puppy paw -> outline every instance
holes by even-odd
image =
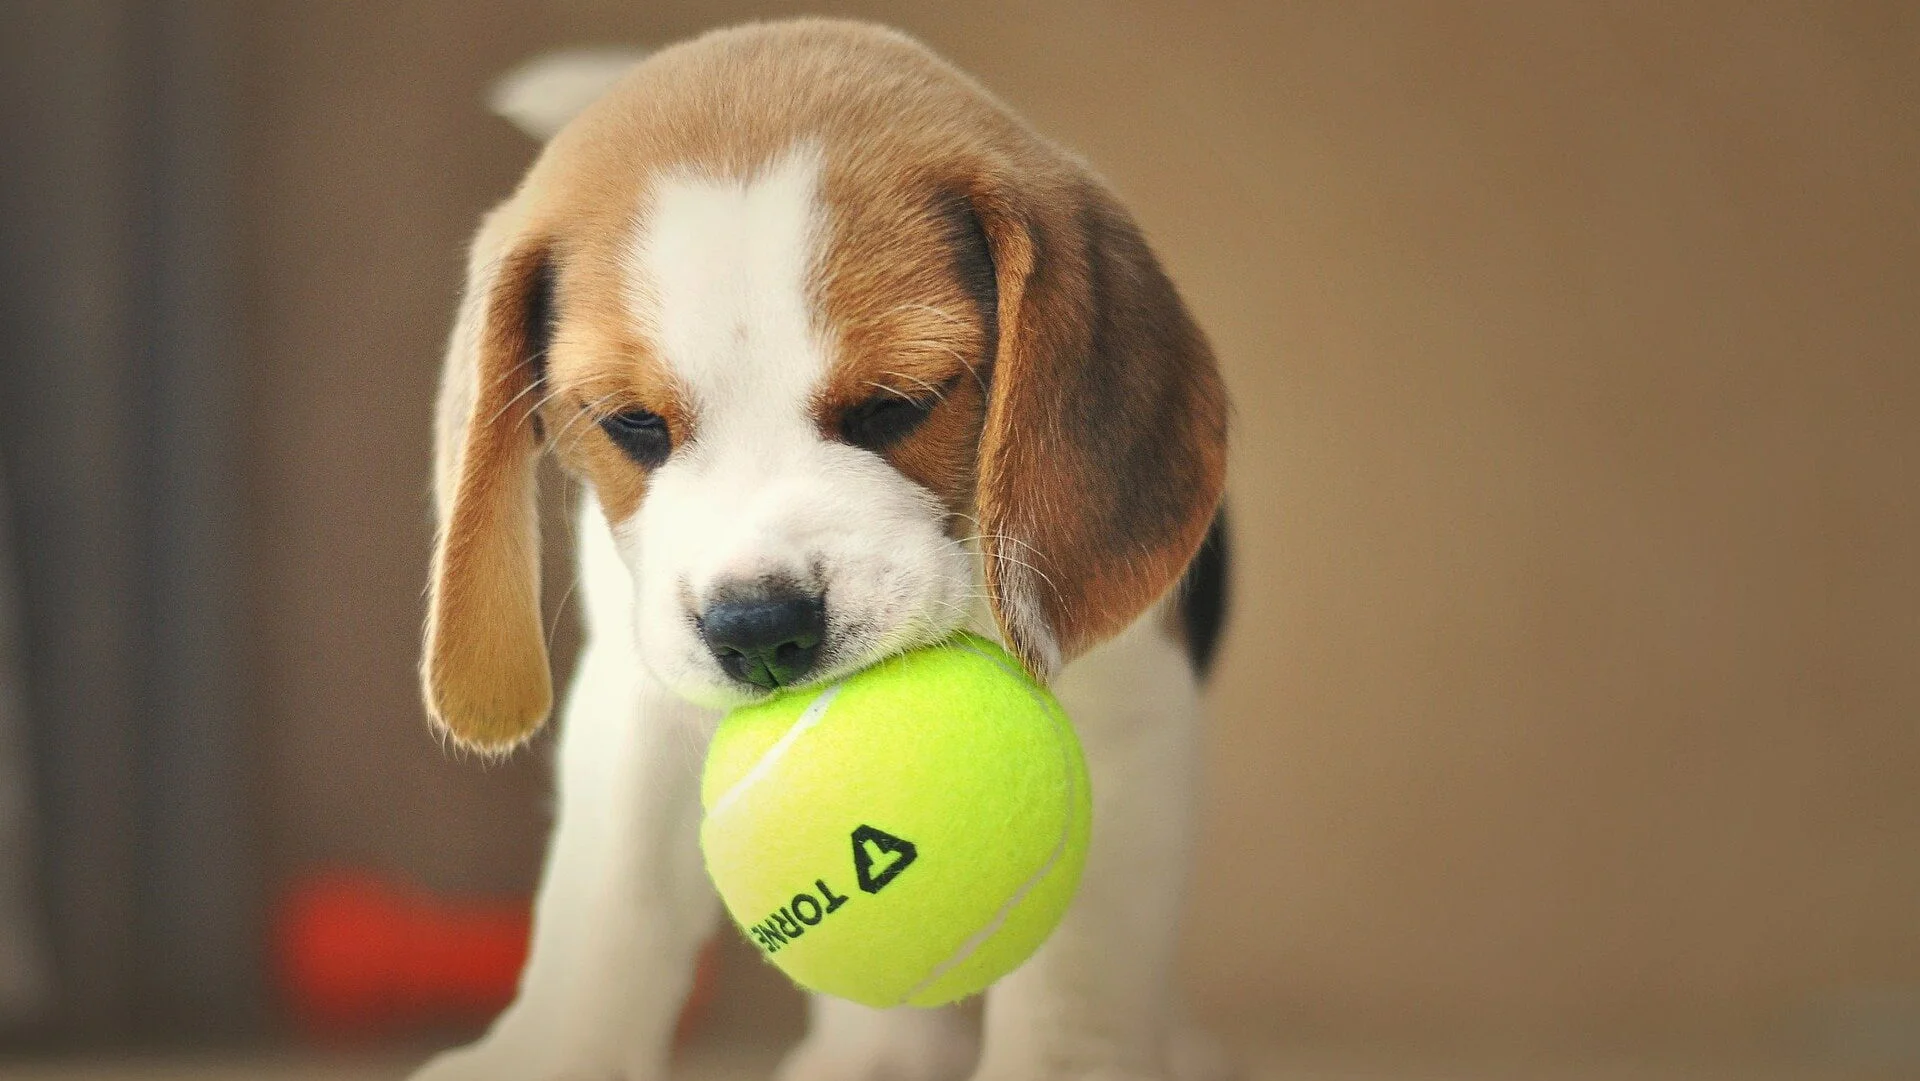
[[[977,1073],[969,1081],[1182,1081],[1171,1075],[1129,1069],[1097,1068],[1082,1070],[1050,1070],[1036,1068],[1025,1070],[1009,1070]]]
[[[1244,1075],[1241,1066],[1223,1042],[1212,1034],[1198,1029],[1182,1029],[1175,1034],[1168,1049],[1168,1058],[1174,1081],[1238,1081]]]
[[[501,1041],[489,1038],[472,1045],[435,1056],[410,1076],[409,1081],[651,1081],[645,1078],[632,1077],[618,1068],[566,1058],[548,1049],[537,1051],[531,1047],[512,1047]]]
[[[776,1081],[964,1081],[973,1069],[977,1055],[977,1043],[967,1032],[922,1029],[905,1032],[877,1032],[864,1039],[850,1040],[841,1035],[816,1034],[808,1036],[790,1052],[774,1075]]]
[[[1175,1034],[1167,1046],[1165,1071],[1141,1067],[1086,1063],[1048,1068],[1036,1066],[1018,1066],[1004,1061],[996,1067],[984,1067],[969,1081],[1240,1081],[1244,1073],[1222,1042],[1208,1033],[1194,1029],[1184,1029]]]

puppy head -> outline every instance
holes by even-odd
[[[1223,485],[1226,406],[1210,351],[1130,219],[1100,184],[959,75],[906,38],[854,24],[808,21],[727,30],[655,55],[557,135],[516,195],[481,228],[443,385],[439,448],[440,523],[423,675],[430,712],[461,741],[506,747],[536,730],[551,704],[539,613],[532,483],[536,456],[550,452],[593,489],[633,577],[633,629],[641,662],[678,694],[722,707],[790,683],[832,678],[970,623],[996,630],[1040,677],[1133,621],[1171,586],[1202,539]]]

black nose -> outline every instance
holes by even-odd
[[[697,621],[702,638],[723,669],[733,678],[768,689],[798,683],[813,668],[825,628],[824,602],[820,595],[795,592],[783,592],[746,598],[721,600],[709,605]]]

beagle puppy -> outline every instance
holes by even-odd
[[[697,952],[719,920],[697,847],[699,759],[722,711],[791,684],[827,681],[966,627],[994,636],[1058,692],[1085,741],[1095,792],[1093,842],[1080,893],[1060,929],[1031,961],[991,990],[978,1025],[964,1010],[875,1010],[819,998],[809,1034],[780,1069],[785,1081],[923,1079],[1159,1081],[1209,1072],[1215,1061],[1175,1031],[1172,986],[1177,913],[1192,820],[1197,692],[1219,629],[1226,556],[1216,520],[1224,479],[1228,405],[1207,343],[1126,211],[1084,165],[1037,135],[967,77],[901,34],[861,24],[807,19],[721,30],[631,64],[604,55],[558,61],[510,83],[503,109],[552,136],[520,187],[479,228],[438,405],[436,542],[422,672],[426,704],[437,726],[463,746],[504,753],[540,729],[553,700],[539,597],[535,464],[549,455],[583,484],[576,541],[588,634],[560,731],[558,815],[519,997],[479,1043],[434,1059],[416,1076],[431,1081],[647,1081],[665,1076],[670,1038]]]

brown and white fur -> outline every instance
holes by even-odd
[[[560,732],[558,817],[519,997],[478,1044],[434,1059],[418,1076],[431,1081],[646,1081],[666,1075],[668,1044],[696,953],[719,919],[697,852],[697,760],[720,712],[776,682],[828,680],[965,626],[997,637],[1057,690],[1085,741],[1095,792],[1094,839],[1080,894],[1061,928],[1034,959],[991,989],[980,1029],[954,1009],[879,1011],[818,998],[809,1035],[781,1067],[787,1081],[1086,1079],[1149,1081],[1207,1073],[1216,1063],[1175,1032],[1171,982],[1177,916],[1189,842],[1198,685],[1217,628],[1224,553],[1209,537],[1224,484],[1226,404],[1211,351],[1124,209],[1082,165],[1029,130],[971,81],[904,36],[851,22],[797,21],[719,31],[630,65],[605,55],[552,62],[509,83],[501,107],[551,139],[517,192],[487,218],[473,246],[467,295],[450,345],[438,418],[439,523],[422,681],[432,717],[459,743],[504,752],[540,728],[552,704],[538,587],[533,484],[537,457],[550,454],[583,482],[577,552],[588,635]],[[803,596],[819,623],[798,667],[748,666],[713,640],[718,605]]]

